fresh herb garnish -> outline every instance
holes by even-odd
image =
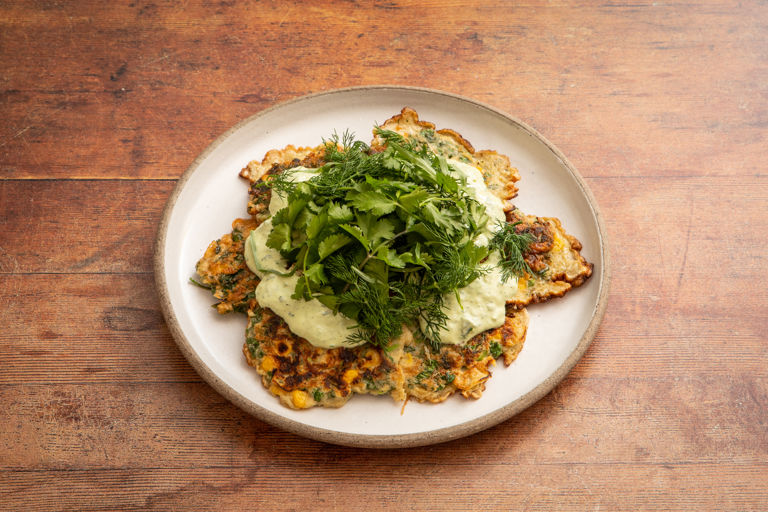
[[[387,143],[384,151],[376,152],[347,133],[340,139],[336,136],[326,143],[326,162],[309,181],[294,182],[289,172],[273,176],[268,183],[274,191],[287,199],[287,206],[274,214],[267,246],[279,251],[299,277],[292,298],[318,301],[357,322],[357,330],[349,336],[349,341],[366,341],[382,347],[401,334],[403,325],[421,325],[430,341],[438,343],[447,318],[442,310],[443,296],[469,284],[484,271],[477,266],[488,254],[488,248],[475,245],[474,241],[489,221],[484,207],[466,193],[464,180],[452,172],[447,161],[424,148],[417,149],[394,131],[376,130]]]
[[[401,334],[403,324],[418,328],[416,335],[437,349],[448,317],[443,309],[445,296],[466,286],[489,269],[481,264],[493,249],[500,252],[503,280],[526,273],[534,274],[522,256],[533,239],[532,234],[515,232],[515,224],[501,223],[488,246],[476,245],[478,236],[489,231],[485,207],[468,194],[465,179],[442,157],[433,153],[426,145],[413,145],[399,134],[377,128],[376,132],[386,143],[383,150],[375,151],[346,132],[341,138],[334,136],[325,143],[325,164],[306,181],[296,181],[290,169],[270,177],[267,186],[286,200],[287,205],[273,215],[267,246],[279,251],[288,264],[287,275],[297,274],[298,278],[292,298],[319,301],[334,311],[356,321],[356,328],[348,338],[348,342],[367,342],[382,347]]]
[[[533,271],[524,258],[524,254],[528,248],[529,245],[535,241],[534,236],[527,232],[517,232],[515,228],[520,222],[513,223],[499,223],[497,230],[491,240],[490,245],[490,249],[499,251],[501,258],[499,265],[502,273],[502,280],[505,282],[515,277],[519,277],[525,274],[541,276],[546,273],[546,269],[540,272]]]

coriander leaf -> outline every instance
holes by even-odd
[[[483,229],[487,224],[490,219],[486,212],[485,206],[474,200],[469,200],[468,202],[469,212],[474,225],[476,229]]]
[[[393,220],[388,218],[378,218],[371,214],[362,213],[357,215],[357,222],[363,234],[369,242],[371,247],[375,247],[380,241],[392,238],[395,232],[395,225]]]
[[[367,237],[364,235],[362,230],[359,226],[347,224],[341,224],[339,227],[347,232],[357,239],[365,248],[368,252],[371,248],[371,244]]]
[[[430,160],[405,147],[395,142],[389,141],[387,150],[391,155],[404,163],[410,164],[410,167],[414,170],[416,175],[421,179],[431,183],[436,186],[438,185],[436,177],[437,173]]]
[[[361,304],[353,301],[347,300],[342,300],[346,297],[342,295],[340,296],[336,296],[336,306],[341,313],[345,316],[349,318],[357,321],[359,317],[362,310]]]
[[[306,229],[306,235],[309,240],[313,240],[319,235],[323,228],[327,225],[329,216],[328,212],[325,210],[321,210],[320,213],[314,216],[309,223]]]
[[[322,260],[331,254],[352,241],[351,238],[343,234],[335,233],[322,240],[318,246],[318,252],[320,260]]]
[[[375,190],[366,184],[358,186],[355,190],[347,191],[346,199],[351,205],[361,211],[370,212],[377,216],[384,215],[393,212],[397,205],[395,201],[383,193]]]
[[[304,276],[311,281],[317,284],[324,284],[327,282],[327,278],[324,272],[324,265],[321,263],[315,263],[310,265],[304,273]]]
[[[462,253],[466,258],[470,265],[475,266],[489,255],[489,247],[481,245],[476,245],[470,241],[461,250]]]
[[[378,179],[368,175],[365,177],[365,181],[375,189],[390,192],[400,191],[403,192],[408,192],[414,188],[414,184],[412,183],[402,181],[393,179]]]
[[[434,203],[430,202],[425,204],[422,210],[425,217],[428,220],[439,227],[452,233],[461,228],[461,224],[452,219],[447,210],[439,209]]]
[[[457,179],[449,174],[449,169],[445,159],[442,157],[438,157],[437,160],[440,171],[435,175],[436,184],[443,190],[451,194],[456,194],[459,190],[459,183]]]
[[[300,210],[293,223],[291,227],[295,230],[302,230],[308,228],[312,220],[316,217],[316,213],[312,213],[309,203],[304,209]]]
[[[429,269],[429,262],[431,259],[428,254],[422,256],[421,248],[421,244],[417,243],[413,245],[413,252],[409,251],[398,254],[403,262],[424,267]]]
[[[394,249],[381,246],[377,252],[376,257],[380,260],[386,263],[390,266],[396,268],[405,268],[406,262],[398,256],[397,252]]]
[[[332,222],[338,224],[347,223],[353,220],[354,217],[351,209],[345,204],[338,204],[335,202],[331,202],[328,207],[328,219]]]
[[[291,251],[291,227],[287,224],[279,224],[277,225],[273,225],[273,227],[267,238],[266,245],[271,248],[283,252]]]
[[[398,171],[402,170],[403,166],[403,162],[395,157],[392,153],[384,153],[384,157],[382,160],[382,165],[386,168],[394,171]]]
[[[288,216],[288,209],[289,208],[285,207],[280,209],[271,217],[273,226],[280,224],[290,224]]]
[[[399,196],[398,201],[401,206],[409,213],[416,213],[421,206],[421,203],[431,196],[427,190],[419,187],[406,194]]]
[[[315,294],[314,298],[324,305],[330,309],[335,310],[338,305],[338,301],[336,296],[332,292],[327,294]]]
[[[292,225],[296,219],[301,210],[305,208],[311,199],[311,190],[308,184],[304,182],[298,184],[294,192],[288,198],[289,202],[287,208],[288,209],[287,216],[287,222]]]

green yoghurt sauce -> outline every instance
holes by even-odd
[[[270,218],[254,229],[245,241],[245,257],[247,265],[261,280],[254,293],[260,306],[268,308],[284,319],[293,333],[305,339],[315,346],[323,348],[347,347],[356,346],[345,341],[353,331],[357,322],[340,314],[336,314],[329,308],[316,300],[307,301],[290,298],[300,276],[283,277],[260,269],[285,273],[287,263],[277,250],[267,247],[266,242],[273,225]],[[503,325],[505,317],[505,303],[514,296],[517,288],[517,280],[513,278],[504,283],[498,267],[498,254],[492,253],[482,266],[489,270],[467,286],[458,290],[460,302],[454,294],[448,294],[444,299],[445,312],[448,318],[445,329],[440,332],[441,343],[462,345],[479,333]],[[486,229],[475,240],[476,245],[487,245],[492,236],[491,227],[505,220],[502,202],[487,187],[480,170],[474,166],[454,160],[448,160],[455,177],[465,177],[467,193],[485,207],[489,220]],[[293,168],[291,176],[295,182],[306,181],[317,174],[317,169]],[[274,191],[268,208],[272,215],[287,205],[286,199]]]

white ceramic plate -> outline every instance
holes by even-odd
[[[307,437],[340,444],[373,447],[398,447],[430,444],[464,436],[497,424],[532,404],[553,388],[579,359],[591,341],[604,312],[607,292],[608,268],[604,227],[594,200],[581,177],[559,151],[534,130],[514,118],[478,102],[438,91],[394,86],[377,86],[336,90],[303,97],[268,109],[239,123],[211,144],[181,177],[167,205],[159,231],[155,259],[156,282],[166,320],[181,350],[204,379],[231,401],[262,420]],[[530,323],[524,348],[511,367],[497,366],[481,400],[466,400],[457,395],[440,404],[408,403],[401,415],[402,405],[386,397],[356,396],[340,409],[315,408],[296,412],[283,406],[264,389],[255,371],[246,364],[242,351],[246,321],[244,315],[218,315],[212,307],[211,293],[190,284],[196,263],[210,242],[231,230],[232,219],[247,216],[247,182],[237,174],[250,160],[262,158],[266,151],[288,145],[313,146],[329,135],[351,129],[360,140],[370,141],[373,126],[400,112],[405,105],[414,108],[422,119],[459,132],[478,149],[494,149],[508,156],[522,176],[515,204],[527,213],[561,218],[566,230],[583,242],[583,255],[595,265],[593,276],[585,285],[568,293],[565,298],[529,307]]]

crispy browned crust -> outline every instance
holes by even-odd
[[[292,145],[289,145],[280,150],[274,149],[267,152],[261,161],[255,160],[248,163],[240,172],[240,176],[247,179],[252,183],[260,179],[271,170],[273,175],[275,167],[283,169],[296,166],[301,165],[301,161],[312,155],[319,155],[324,153],[324,145],[313,147],[301,147],[297,148]]]
[[[196,271],[200,278],[201,284],[210,288],[215,298],[219,300],[215,307],[219,313],[228,313],[234,311],[244,312],[258,306],[253,293],[259,281],[257,277],[247,268],[244,257],[243,243],[252,230],[256,228],[258,223],[251,219],[236,219],[232,224],[232,232],[224,235],[210,244],[196,266]]]
[[[520,308],[532,303],[537,303],[560,297],[573,288],[581,285],[592,275],[593,267],[580,253],[582,245],[576,238],[566,233],[559,219],[548,217],[538,217],[525,214],[518,209],[514,208],[507,212],[507,222],[518,223],[515,228],[518,233],[531,233],[535,240],[529,247],[524,257],[529,266],[536,274],[526,274],[518,279],[518,289],[516,294],[507,304],[516,308]]]
[[[399,114],[393,116],[383,123],[379,128],[396,132],[408,139],[422,140],[422,132],[427,131],[432,131],[442,136],[443,141],[446,145],[442,147],[432,148],[436,153],[448,158],[471,157],[475,152],[472,144],[452,129],[435,130],[435,123],[420,120],[417,112],[409,107],[404,107]],[[383,138],[375,133],[371,146],[374,150],[384,148],[386,144]]]
[[[506,365],[513,363],[523,346],[528,323],[528,313],[524,310],[510,310],[502,326],[477,335],[465,345],[442,345],[437,352],[414,338],[406,327],[402,336],[392,342],[392,347],[386,351],[370,345],[347,348],[324,349],[314,346],[291,332],[283,320],[268,309],[255,309],[248,312],[249,321],[243,351],[249,365],[255,368],[265,387],[285,405],[291,408],[300,409],[316,406],[339,407],[348,401],[353,394],[387,394],[397,401],[412,397],[420,401],[440,402],[457,392],[466,398],[476,399],[481,396],[497,357],[501,356]]]
[[[524,344],[529,318],[527,310],[508,310],[504,325],[477,335],[464,345],[441,345],[437,353],[426,344],[418,342],[406,345],[398,366],[404,374],[406,394],[420,401],[437,403],[443,401],[456,392],[467,398],[480,398],[491,375],[491,369],[496,363],[496,358],[502,355],[504,363],[508,366],[516,359]]]
[[[246,167],[242,169],[240,175],[247,178],[251,183],[249,189],[249,199],[247,207],[248,213],[257,221],[261,223],[269,216],[268,209],[271,197],[271,188],[265,186],[271,177],[291,168],[298,167],[316,168],[322,166],[325,162],[325,146],[318,146],[314,148],[302,148],[296,149],[290,145],[282,150],[271,150],[261,162],[255,161],[250,162]],[[286,160],[279,160],[282,156]]]
[[[304,339],[293,334],[283,320],[268,309],[259,309],[249,312],[249,322],[246,333],[246,342],[243,349],[248,364],[255,368],[266,388],[290,408],[301,409],[315,406],[340,407],[355,393],[391,394],[402,401],[402,383],[391,355],[376,347],[366,345],[357,347],[326,349],[313,346]]]
[[[397,132],[416,145],[426,145],[435,153],[447,159],[454,159],[476,166],[482,170],[486,183],[490,190],[502,200],[506,201],[516,196],[517,188],[515,184],[520,178],[518,170],[512,166],[507,156],[503,155],[492,150],[486,150],[476,151],[470,142],[457,132],[450,129],[435,130],[435,125],[430,122],[420,120],[416,111],[408,107],[404,107],[399,114],[392,117],[383,123],[380,128]],[[372,145],[373,150],[381,150],[385,145],[384,139],[374,133]]]

